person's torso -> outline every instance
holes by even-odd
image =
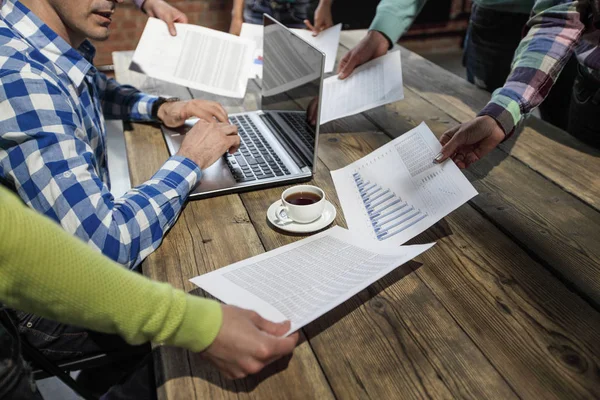
[[[472,0],[477,6],[495,10],[498,11],[511,12],[525,14],[530,14],[534,4],[536,0]]]
[[[41,77],[53,87],[58,87],[64,99],[68,102],[76,116],[72,122],[78,126],[76,137],[92,149],[94,158],[91,162],[98,175],[104,182],[109,183],[106,158],[105,127],[101,102],[95,80],[96,69],[91,65],[80,84],[76,85],[68,74],[78,73],[74,64],[70,70],[65,71],[70,63],[62,58],[60,63],[50,60],[49,56],[57,56],[53,53],[49,54],[47,49],[39,48],[40,35],[43,30],[49,30],[48,26],[43,26],[33,39],[24,35],[22,29],[16,29],[7,19],[1,18],[0,23],[0,82],[9,76],[13,79],[18,80],[20,74],[34,74]],[[36,131],[11,132],[3,128],[0,122],[0,156],[0,164],[23,142],[36,135]],[[3,97],[9,98],[20,95],[18,86],[6,85]],[[7,5],[13,5],[4,0],[1,12],[5,14]],[[13,111],[17,115],[31,110],[18,110]],[[11,10],[13,14],[22,10]],[[76,51],[72,47],[69,51]],[[19,6],[18,2],[13,7]],[[52,42],[47,44],[52,47]]]

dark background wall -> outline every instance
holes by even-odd
[[[112,64],[112,58],[111,53],[114,51],[131,50],[135,49],[147,20],[147,15],[138,10],[132,1],[128,0],[118,5],[111,26],[111,36],[107,41],[94,43],[97,49],[97,55],[95,61],[95,65],[105,65]],[[190,23],[224,31],[228,30],[231,19],[232,0],[166,0],[186,14]]]
[[[427,4],[411,28],[401,40],[401,44],[417,52],[441,50],[446,51],[460,47],[466,30],[471,0],[431,0]],[[118,6],[113,21],[111,38],[104,42],[96,42],[97,52],[96,65],[112,65],[112,51],[134,50],[145,25],[147,16],[138,10],[130,0]],[[224,31],[228,30],[231,18],[232,0],[168,0],[176,7],[186,13],[190,23]],[[368,28],[377,8],[378,0],[334,0],[332,12],[336,23],[342,22],[345,29],[363,29]]]

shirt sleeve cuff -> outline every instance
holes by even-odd
[[[402,24],[398,22],[398,18],[396,16],[381,12],[377,12],[377,13],[370,26],[368,30],[373,30],[378,31],[385,35],[393,46],[404,32],[406,28]]]
[[[159,97],[147,94],[139,93],[137,98],[132,108],[130,116],[130,120],[135,121],[158,121],[152,117],[152,109],[154,104],[158,99]]]
[[[189,193],[196,185],[200,181],[202,174],[200,168],[190,159],[177,155],[171,157],[152,178],[151,180],[161,181],[169,186],[179,194],[182,198],[186,198]]]
[[[500,94],[498,95],[494,95],[489,103],[479,112],[477,116],[481,116],[485,115],[494,118],[504,131],[507,140],[514,132],[515,128],[522,118],[521,108],[518,102],[506,96]]]
[[[185,348],[195,352],[199,352],[204,350],[212,344],[221,329],[222,323],[222,308],[219,302],[188,294],[186,296],[186,306],[182,322],[179,328],[167,344],[173,345]]]
[[[134,4],[140,9],[142,8],[143,4],[146,1],[144,0],[133,0]]]

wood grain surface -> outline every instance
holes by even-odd
[[[302,329],[302,341],[290,359],[281,360],[256,376],[238,381],[226,381],[197,354],[160,345],[154,349],[159,399],[250,398],[277,399],[281,398],[340,399],[370,398],[575,399],[600,398],[600,261],[598,201],[600,162],[594,152],[573,140],[567,134],[533,118],[520,135],[465,172],[481,194],[414,239],[411,243],[438,242],[433,248]],[[436,136],[453,125],[469,120],[490,95],[402,48],[405,100],[323,126],[319,147],[319,163],[312,183],[324,189],[327,197],[339,210],[335,224],[346,226],[329,171],[340,168],[374,150],[425,120]],[[206,295],[187,279],[303,238],[274,229],[266,219],[266,208],[279,198],[284,187],[189,202],[159,249],[143,263],[144,274],[198,295]],[[155,125],[135,124],[125,132],[132,185],[137,185],[149,178],[169,156],[160,131]],[[188,90],[190,97],[222,101],[229,113],[259,109],[260,85],[252,81],[244,101],[219,98]],[[343,32],[338,58],[363,36],[363,32]],[[171,93],[180,90],[163,85],[160,90]],[[298,103],[305,107],[309,98]]]
[[[481,194],[470,200],[473,205],[504,232],[513,238],[528,252],[551,269],[573,289],[587,298],[600,310],[600,248],[598,240],[600,229],[600,214],[586,203],[565,191],[554,183],[501,150],[497,149],[464,172]],[[438,137],[456,121],[442,110],[427,102],[411,89],[405,89],[405,99],[364,113],[379,129],[392,137],[396,137],[424,121]]]

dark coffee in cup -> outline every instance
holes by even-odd
[[[295,192],[285,197],[285,201],[293,205],[309,205],[314,204],[318,202],[322,199],[318,194],[311,192]]]

